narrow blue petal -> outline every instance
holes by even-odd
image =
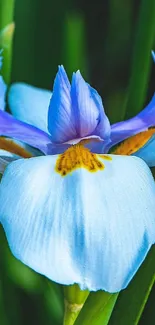
[[[62,177],[55,171],[56,155],[15,161],[7,167],[3,176],[0,191],[0,213],[1,221],[5,230],[10,247],[14,255],[23,262],[38,272],[59,283],[64,284],[78,283],[82,289],[96,290],[103,289],[110,292],[116,292],[126,287],[143,261],[148,251],[155,240],[155,184],[149,168],[141,159],[135,157],[111,156],[112,161],[104,160],[105,169],[92,174],[84,169],[78,169],[68,176]]]
[[[155,52],[153,50],[152,52],[152,56],[154,61],[155,61]]]
[[[110,127],[108,119],[105,114],[104,111],[101,98],[98,94],[97,91],[84,81],[79,71],[75,72],[77,73],[73,73],[72,82],[71,94],[72,98],[72,105],[74,112],[74,122],[76,129],[77,133],[77,137],[85,137],[91,135],[97,135],[102,137],[102,139],[107,138],[107,132],[109,137]]]
[[[146,162],[149,167],[155,167],[155,135],[153,135],[149,141],[141,148],[136,152],[133,155],[138,157],[142,159]]]
[[[150,127],[155,126],[155,93],[154,95],[150,102],[146,107],[146,108],[142,110],[139,114],[132,118],[128,120],[116,123],[111,126],[111,140],[110,147],[111,147],[120,142],[138,133],[146,130]]]
[[[7,87],[1,75],[0,77],[0,110],[4,110],[6,105],[6,103],[5,99],[6,95]],[[0,70],[1,70],[3,62],[3,57],[1,56],[2,50],[0,50]]]
[[[1,75],[0,78],[0,110],[4,110],[5,108],[6,103],[5,99],[7,87]]]
[[[48,128],[51,135],[51,138],[53,142],[60,143],[66,142],[71,139],[74,139],[76,136],[76,131],[73,124],[72,111],[71,105],[70,88],[70,84],[68,78],[64,69],[63,66],[60,66],[54,82],[53,94],[50,103],[48,117]]]
[[[15,119],[13,116],[5,112],[0,111],[0,136],[4,136],[13,138],[20,141],[24,142],[35,148],[39,149],[40,150],[46,154],[48,151],[48,146],[51,142],[49,135],[43,131],[42,131],[37,128],[25,123]]]
[[[100,113],[99,123],[98,124],[94,132],[94,134],[101,137],[102,139],[107,140],[109,139],[111,133],[111,129],[109,120],[104,111],[104,109],[103,105],[102,100],[97,91],[93,88],[89,86],[90,88],[91,93],[95,103],[96,103],[96,107],[97,106]]]
[[[10,88],[8,96],[8,100],[10,108],[11,111],[16,118],[22,121],[37,127],[42,130],[48,133],[47,123],[48,115],[48,110],[50,101],[52,94],[50,91],[37,88],[24,83],[14,83]]]

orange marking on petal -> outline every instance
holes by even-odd
[[[24,158],[31,158],[33,155],[29,152],[23,148],[19,145],[17,144],[12,140],[8,139],[4,137],[0,137],[0,149],[2,149],[12,153],[20,156]]]
[[[152,128],[146,131],[141,132],[131,137],[124,141],[119,145],[118,146],[114,151],[112,151],[113,154],[122,155],[129,155],[133,154],[141,148],[149,141],[153,134],[155,134],[155,128]]]
[[[103,163],[99,161],[98,157],[100,156],[98,155],[93,153],[88,149],[83,146],[80,144],[76,144],[67,149],[64,153],[60,154],[58,159],[57,160],[55,168],[56,172],[58,172],[61,176],[65,176],[70,173],[79,168],[84,168],[88,170],[90,172],[95,172],[99,170],[103,170],[105,167]]]
[[[105,160],[111,161],[112,159],[113,158],[109,155],[99,154],[100,157]]]

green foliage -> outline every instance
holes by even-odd
[[[111,315],[114,306],[117,298],[118,294],[111,294],[103,291],[99,291],[97,292],[91,292],[89,296],[75,323],[75,325],[91,325],[89,324],[96,325],[107,325]]]
[[[153,47],[155,39],[155,0],[142,0],[135,36],[134,40],[133,57],[131,70],[131,74],[129,87],[127,95],[126,108],[126,117],[128,118],[138,113],[143,107],[145,101],[148,88],[148,83],[150,74],[151,60],[151,51]]]
[[[14,14],[14,0],[0,0],[0,47],[3,51],[3,59],[2,74],[6,83],[9,84],[10,80],[11,73],[12,53],[12,44],[14,32],[14,24],[13,20]]]
[[[136,325],[138,324],[149,295],[155,280],[155,246],[149,253],[145,261],[126,290],[122,291],[120,294],[115,307],[114,312],[110,321],[108,325]]]

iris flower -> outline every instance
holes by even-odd
[[[103,289],[110,292],[117,292],[126,287],[144,260],[148,251],[155,240],[155,184],[149,166],[155,166],[155,95],[144,110],[135,117],[123,122],[117,123],[111,126],[104,110],[101,98],[95,89],[85,82],[79,71],[73,73],[71,85],[63,67],[60,66],[54,82],[53,94],[24,84],[13,84],[9,93],[9,105],[14,116],[0,110],[0,147],[3,142],[3,150],[12,152],[14,161],[8,164],[4,156],[1,162],[1,168],[3,175],[0,187],[0,219],[5,231],[11,250],[16,257],[31,268],[56,282],[66,285],[78,283],[81,289],[96,290]],[[21,141],[29,146],[37,149],[37,157],[20,146]],[[13,141],[18,139],[19,145]]]

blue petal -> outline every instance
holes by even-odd
[[[126,287],[143,261],[150,247],[155,241],[155,184],[149,168],[141,159],[134,157],[112,156],[112,161],[104,160],[105,170],[91,173],[84,169],[78,169],[66,177],[61,177],[55,170],[56,156],[47,156],[16,161],[10,164],[5,171],[0,188],[0,211],[1,221],[5,230],[11,250],[15,256],[30,267],[54,281],[64,284],[78,283],[82,289],[96,290],[103,289],[110,292],[116,292]]]
[[[111,129],[109,120],[104,111],[104,109],[101,97],[99,95],[95,89],[89,86],[92,96],[93,97],[97,107],[100,113],[100,117],[99,122],[94,132],[92,132],[96,135],[101,137],[102,139],[107,140],[109,139],[111,133]]]
[[[53,94],[50,102],[48,120],[48,128],[51,135],[51,138],[53,142],[60,143],[66,142],[71,139],[74,139],[76,136],[76,131],[73,124],[72,111],[71,105],[70,90],[70,84],[68,78],[64,69],[63,66],[60,66],[54,82]]]
[[[111,126],[111,142],[109,146],[109,148],[122,141],[136,134],[146,130],[150,127],[155,126],[155,93],[154,95],[150,102],[146,107],[146,108],[142,110],[139,114],[132,118],[128,120],[116,123]]]
[[[7,87],[1,75],[0,77],[0,110],[4,110],[6,105],[6,103],[5,99],[6,95]],[[1,61],[3,61],[3,57],[1,56],[2,50],[0,50],[0,70],[1,70],[3,62]]]
[[[74,123],[77,133],[77,137],[83,137],[91,135],[98,135],[103,138],[107,138],[107,132],[109,137],[110,127],[109,122],[104,112],[102,101],[96,90],[91,87],[84,80],[81,75],[79,71],[73,74],[72,81],[72,87],[71,91],[72,101],[72,105],[74,112]]]
[[[149,167],[154,167],[155,165],[155,135],[153,135],[150,139],[143,147],[133,154],[133,155],[138,157],[142,159],[146,162]]]
[[[15,119],[12,115],[5,112],[0,111],[0,136],[4,136],[13,138],[20,141],[24,142],[40,150],[46,154],[48,153],[48,145],[52,143],[51,142],[49,135],[43,131],[35,127],[18,120]]]
[[[0,78],[0,110],[4,110],[5,108],[6,103],[5,99],[7,87],[6,84],[5,84],[3,79],[1,75]]]
[[[52,94],[50,91],[37,88],[24,83],[14,83],[10,88],[9,94],[8,95],[8,99],[11,111],[16,118],[27,123],[37,127],[46,132],[48,132],[47,126],[48,112],[49,105]]]
[[[154,61],[155,61],[155,52],[153,50],[152,52],[152,56]]]

